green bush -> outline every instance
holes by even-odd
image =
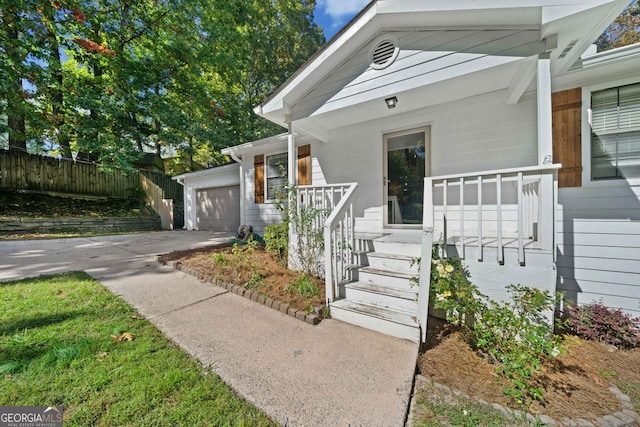
[[[434,248],[430,272],[430,296],[436,308],[446,310],[447,320],[464,328],[471,346],[496,365],[496,371],[506,381],[503,391],[514,403],[525,406],[533,400],[542,400],[544,390],[537,386],[532,375],[540,369],[543,359],[559,355],[559,337],[554,336],[550,320],[544,316],[551,314],[555,303],[555,297],[546,291],[519,285],[508,285],[507,290],[511,297],[508,301],[499,303],[488,298],[469,280],[469,272],[459,259],[439,257],[437,248]]]
[[[532,400],[542,400],[544,390],[536,385],[532,377],[535,372],[539,370],[544,359],[557,356],[560,352],[558,337],[554,336],[550,321],[545,316],[545,312],[551,313],[556,300],[549,292],[518,285],[508,285],[507,290],[511,296],[511,300],[501,303],[490,301],[480,313],[471,332],[473,346],[499,365],[496,371],[508,380],[509,384],[502,391],[518,405],[526,405]]]
[[[304,298],[312,298],[317,297],[321,294],[319,290],[313,279],[307,276],[301,275],[297,281],[285,287],[285,291],[289,292],[296,291]]]
[[[473,321],[477,313],[482,311],[485,307],[482,301],[485,297],[481,295],[478,289],[469,279],[469,272],[460,259],[456,258],[445,258],[438,255],[438,248],[434,247],[432,255],[430,297],[434,302],[434,308],[445,310],[448,321],[454,324],[462,324],[466,319]]]
[[[287,260],[289,238],[288,240],[288,224],[285,222],[278,224],[273,224],[266,226],[264,231],[265,249],[268,252],[275,255],[281,262],[286,264]]]

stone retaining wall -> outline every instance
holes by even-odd
[[[110,217],[82,218],[20,218],[16,217],[10,218],[0,219],[0,234],[40,233],[55,232],[95,232],[116,231],[120,232],[135,231],[152,231],[161,229],[160,218],[156,216],[149,217]]]

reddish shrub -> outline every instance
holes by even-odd
[[[640,346],[640,318],[634,318],[620,309],[613,309],[605,306],[600,300],[584,305],[574,305],[562,311],[559,321],[559,326],[563,331],[585,339],[603,342],[621,348],[632,348]]]

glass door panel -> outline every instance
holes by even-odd
[[[386,225],[422,225],[424,186],[424,180],[426,169],[426,130],[412,133],[406,133],[395,136],[391,135],[385,138],[386,144],[386,192],[385,196],[387,209]]]

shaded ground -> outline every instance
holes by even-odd
[[[274,299],[288,304],[297,309],[311,312],[325,302],[325,289],[323,280],[315,279],[300,286],[301,277],[300,273],[289,270],[273,256],[260,247],[252,251],[244,246],[235,251],[230,247],[200,249],[170,253],[161,257],[161,261],[178,261],[203,273],[214,277],[218,282],[231,283],[253,289]]]
[[[2,189],[0,193],[0,217],[54,218],[59,217],[133,217],[151,215],[146,209],[142,209],[144,205],[137,199],[94,198],[90,199],[66,197],[41,193],[32,193],[20,192],[12,190]]]
[[[564,417],[575,418],[594,419],[620,411],[620,403],[608,389],[613,383],[624,393],[630,396],[637,412],[640,408],[640,349],[625,351],[596,342],[584,341],[574,337],[567,337],[565,344],[566,352],[558,357],[547,362],[536,378],[545,390],[544,401],[525,409],[533,415],[544,414],[558,420]],[[509,402],[504,396],[495,368],[470,348],[460,333],[442,321],[430,319],[433,330],[430,336],[426,352],[420,356],[418,363],[420,372],[426,377],[476,398],[509,406]]]

